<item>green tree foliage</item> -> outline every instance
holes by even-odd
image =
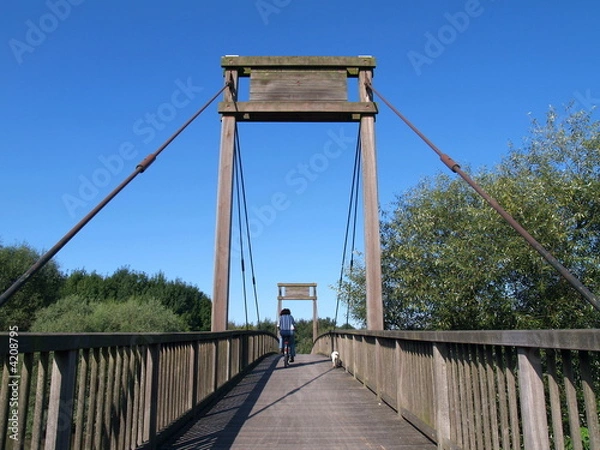
[[[61,286],[64,281],[64,277],[55,261],[50,261],[21,287],[0,309],[0,329],[6,331],[9,326],[17,325],[21,331],[27,331],[30,327],[36,311],[51,304],[58,299]],[[27,245],[23,244],[18,246],[0,246],[0,292],[4,292],[18,279],[40,258],[40,254]]]
[[[228,330],[255,330],[266,331],[274,333],[276,332],[276,323],[272,320],[267,318],[262,320],[257,324],[237,324],[233,322],[228,322]]]
[[[302,353],[306,354],[311,353],[313,345],[313,320],[300,319],[296,321],[295,339],[296,345],[296,352],[300,354]],[[330,318],[320,318],[317,323],[318,329],[318,334],[322,334],[334,329],[334,320]]]
[[[133,296],[121,302],[110,301],[100,302],[87,300],[76,295],[72,295],[61,299],[55,303],[39,311],[35,321],[32,326],[32,331],[39,332],[174,332],[187,331],[187,325],[183,319],[165,306],[158,300],[151,297],[139,297]]]
[[[194,286],[187,284],[180,280],[168,281],[162,272],[150,277],[145,273],[133,271],[126,267],[119,269],[109,276],[103,277],[94,272],[88,273],[84,270],[78,270],[70,273],[66,280],[61,296],[68,296],[75,295],[91,301],[102,301],[110,299],[116,302],[122,302],[132,297],[154,298],[160,300],[161,304],[183,318],[187,328],[192,331],[205,331],[210,329],[211,303],[207,296]]]
[[[296,325],[295,332],[296,352],[300,354],[306,354],[311,353],[313,344],[313,321],[305,319],[295,320]],[[279,337],[277,331],[277,324],[273,321],[269,319],[265,319],[257,325],[246,326],[233,323],[228,323],[228,329],[244,329],[270,331]],[[322,318],[318,320],[318,334],[323,334],[335,328],[334,320],[330,318]],[[340,327],[338,324],[337,328],[352,329],[352,326],[346,326]]]
[[[491,329],[584,328],[600,326],[600,315],[570,285],[461,179],[443,174],[426,180],[397,198],[393,210],[385,215],[381,226],[384,303],[386,327],[406,329]],[[483,171],[473,178],[526,229],[594,293],[600,288],[600,123],[592,121],[589,112],[568,112],[563,120],[551,108],[543,125],[533,120],[530,135],[521,149],[511,147],[509,154],[494,171]],[[364,321],[364,270],[356,270],[342,289],[342,296],[350,302],[354,318]]]

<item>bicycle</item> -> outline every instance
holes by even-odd
[[[284,338],[283,347],[284,363],[284,367],[288,367],[290,363],[290,350],[289,339],[290,338],[286,337]]]

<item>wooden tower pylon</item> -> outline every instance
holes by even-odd
[[[378,109],[365,83],[372,79],[376,60],[370,56],[348,57],[256,57],[224,56],[221,61],[225,77],[231,84],[218,108],[222,118],[217,203],[214,278],[212,305],[212,331],[223,331],[227,329],[228,313],[234,161],[234,150],[236,122],[360,122],[360,136],[363,166],[363,188],[367,313],[367,329],[374,330],[383,330],[383,318],[377,174],[374,121]],[[249,101],[238,102],[238,81],[240,77],[250,77]],[[348,102],[348,78],[358,78],[359,102]]]

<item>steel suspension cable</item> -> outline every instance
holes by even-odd
[[[449,156],[444,153],[418,129],[385,98],[376,90],[370,82],[366,82],[366,86],[374,93],[408,126],[439,156],[441,160],[452,172],[456,173],[476,191],[503,219],[525,239],[530,246],[534,249],[552,266],[557,270],[562,277],[566,280],[596,309],[600,311],[600,300],[576,277],[549,252],[506,211],[500,206],[498,202],[494,199],[463,171],[457,163]]]
[[[241,154],[239,151],[240,147],[239,142],[239,135],[237,129],[237,123],[236,126],[236,143],[239,155],[239,164],[240,182],[243,205],[243,209],[245,222],[246,240],[248,244],[248,257],[249,257],[254,299],[257,317],[257,327],[260,323],[260,318],[258,297],[254,263],[252,244],[249,222],[247,203],[247,198],[245,184],[245,180],[241,158]]]
[[[354,201],[354,206],[353,213],[354,211],[353,225],[351,247],[351,257],[349,267],[349,275],[352,276],[354,268],[354,252],[356,236],[356,228],[358,220],[358,212],[359,196],[360,180],[361,158],[361,149],[360,142],[357,151],[357,155],[358,163],[356,167],[355,175],[357,180],[355,188]],[[346,326],[350,325],[349,324],[350,307],[351,308],[350,302],[351,298],[349,297],[348,299],[346,319]],[[360,141],[360,131],[359,133],[359,143]]]
[[[334,330],[337,325],[337,320],[343,282],[345,264],[348,244],[348,237],[350,230],[351,221],[353,220],[352,233],[352,253],[350,265],[350,271],[352,271],[354,246],[357,218],[358,192],[361,161],[361,157],[360,126],[359,127],[355,155],[350,195],[346,225],[341,266],[336,304],[336,308],[333,327]],[[350,300],[348,297],[348,309],[346,321],[347,326],[349,322],[349,318]]]
[[[244,247],[242,227],[242,212],[241,207],[242,203],[241,188],[241,184],[240,180],[241,176],[241,161],[237,128],[237,124],[236,123],[234,145],[234,168],[236,191],[236,198],[237,214],[239,234],[240,254],[243,299],[244,303],[245,319],[245,326],[247,330],[249,327],[247,302],[246,279],[244,256]]]
[[[198,110],[174,133],[155,151],[142,160],[136,167],[133,173],[129,175],[126,179],[109,194],[91,211],[82,219],[49,250],[43,255],[19,278],[4,292],[0,296],[0,306],[7,302],[14,293],[16,292],[52,258],[92,219],[115,197],[138,175],[143,172],[154,162],[161,152],[211,104],[224,90],[233,85],[232,81],[228,80],[223,87]]]

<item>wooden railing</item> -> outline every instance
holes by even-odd
[[[528,450],[571,449],[600,449],[599,411],[600,405],[600,330],[562,330],[554,331],[394,332],[334,332],[318,337],[313,352],[328,354],[334,349],[339,351],[344,368],[439,445],[440,449],[524,449]]]
[[[0,336],[0,360],[3,364],[2,383],[0,390],[0,449],[121,449],[154,448],[167,438],[169,433],[214,397],[223,386],[265,355],[277,350],[277,338],[269,333],[242,331],[214,333],[138,334],[20,334],[12,332]]]

